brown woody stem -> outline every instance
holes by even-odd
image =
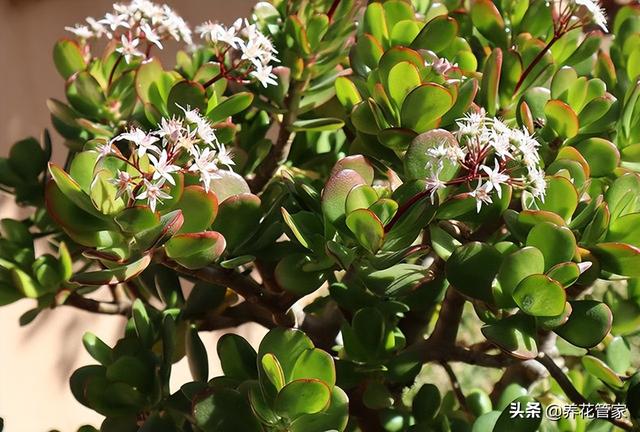
[[[250,189],[256,193],[262,190],[272,177],[278,166],[285,162],[288,156],[292,144],[296,134],[290,130],[297,117],[302,94],[307,85],[308,80],[295,82],[286,99],[285,104],[286,113],[283,116],[277,138],[274,144],[265,158],[256,170],[254,178],[249,181]]]

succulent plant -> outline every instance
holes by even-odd
[[[518,431],[636,430],[640,421],[640,377],[637,359],[640,300],[640,9],[635,3],[620,8],[608,21],[599,5],[591,0],[447,0],[443,2],[392,0],[365,3],[352,0],[258,2],[250,18],[226,26],[210,20],[192,30],[170,7],[135,0],[83,25],[68,28],[75,38],[58,40],[53,51],[54,63],[65,81],[66,101],[48,100],[55,135],[19,141],[0,162],[0,187],[31,212],[25,220],[0,220],[0,305],[28,297],[37,302],[19,321],[25,326],[43,310],[65,306],[129,318],[122,338],[111,348],[90,332],[81,341],[97,363],[77,369],[69,380],[76,400],[105,417],[99,431]],[[230,329],[250,321],[269,329],[257,350]],[[216,346],[222,373],[214,377],[207,365],[211,351],[198,333],[226,329]],[[173,364],[187,356],[193,380],[176,389],[168,385]],[[168,43],[185,44],[168,70],[154,54]],[[571,403],[596,410],[553,419],[547,408]],[[69,153],[64,166],[51,162],[52,141],[63,141]],[[46,239],[49,252],[33,249],[37,239]],[[95,300],[96,289],[110,293],[113,300]]]

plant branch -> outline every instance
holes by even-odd
[[[228,287],[240,295],[248,302],[260,305],[269,311],[272,315],[273,322],[280,325],[289,325],[291,321],[280,307],[275,298],[267,295],[262,288],[253,278],[245,276],[232,270],[223,269],[211,266],[196,270],[188,269],[169,259],[162,259],[162,264],[174,270],[179,273],[190,276],[203,281]]]
[[[117,68],[121,62],[123,58],[123,55],[120,55],[115,62],[110,72],[108,80],[108,87],[110,87],[112,83],[115,73],[115,72]]]
[[[514,94],[517,94],[520,88],[525,80],[535,67],[554,44],[559,40],[561,36],[557,33],[554,32],[554,36],[536,56],[522,73],[514,89]]]
[[[536,360],[544,366],[562,389],[566,395],[573,403],[582,404],[588,404],[587,400],[575,387],[559,366],[557,365],[549,355],[541,351],[536,359]],[[626,430],[633,430],[633,425],[626,420],[609,418],[608,421],[616,426]]]
[[[441,366],[442,366],[449,377],[453,392],[456,397],[461,408],[468,416],[472,417],[467,405],[466,398],[462,390],[459,382],[455,373],[449,363],[445,362],[441,362]]]
[[[333,17],[341,1],[342,0],[334,0],[327,13],[327,18],[328,16],[330,22],[331,21],[333,20]]]
[[[269,329],[275,327],[271,313],[259,305],[251,303],[245,301],[236,306],[228,308],[220,315],[206,317],[198,326],[200,331],[207,331],[225,329],[232,327],[236,327],[246,323],[253,322],[257,323]]]
[[[464,306],[465,300],[453,287],[449,287],[446,294],[440,310],[439,316],[434,329],[427,341],[433,344],[439,344],[450,347],[454,345],[461,319]]]
[[[290,130],[297,117],[302,94],[308,83],[308,79],[301,81],[296,81],[286,98],[285,105],[286,110],[281,123],[277,138],[266,157],[259,165],[256,170],[254,178],[249,181],[250,189],[257,193],[263,189],[279,166],[286,161],[292,144],[296,134]]]
[[[92,299],[82,296],[74,292],[71,292],[62,304],[70,306],[90,312],[111,315],[118,315],[129,316],[131,309],[131,303],[127,301],[115,302],[105,302]]]

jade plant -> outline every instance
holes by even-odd
[[[47,308],[63,314],[66,307],[127,317],[125,332],[113,347],[89,332],[80,341],[95,361],[70,375],[71,392],[79,402],[105,417],[101,425],[83,426],[82,431],[322,432],[327,431],[594,431],[637,430],[640,423],[640,378],[638,357],[640,320],[640,9],[636,3],[612,9],[609,17],[593,0],[396,0],[361,2],[353,0],[275,0],[257,3],[251,15],[227,26],[212,19],[192,28],[172,9],[143,0],[135,0],[73,27],[53,48],[53,60],[64,81],[66,100],[48,99],[54,133],[19,141],[0,162],[0,187],[29,212],[25,219],[0,221],[0,304],[30,298],[34,306],[19,319],[26,326]],[[233,333],[234,326],[253,322],[269,330],[257,347]],[[171,366],[186,356],[193,379],[178,387],[170,386]],[[174,65],[167,67],[157,56],[167,45],[179,48]],[[64,164],[51,161],[53,141],[68,152]],[[203,342],[202,332],[222,331],[216,348]],[[209,371],[209,358],[216,353],[222,370]]]

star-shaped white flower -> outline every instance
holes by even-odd
[[[152,154],[149,155],[149,159],[154,168],[153,177],[154,180],[163,179],[162,182],[166,181],[175,186],[175,180],[171,174],[175,172],[180,171],[181,167],[171,164],[168,154],[166,150],[162,150],[158,159]]]
[[[160,129],[154,132],[159,136],[167,140],[168,142],[173,143],[177,142],[185,130],[182,120],[175,117],[173,117],[170,119],[162,118],[161,121]]]
[[[262,86],[266,88],[270,85],[278,85],[277,77],[272,71],[272,66],[264,66],[261,64],[257,64],[259,65],[255,65],[255,69],[250,73],[250,77],[251,76],[261,83]]]
[[[145,22],[140,25],[140,29],[143,33],[144,37],[148,42],[153,44],[157,46],[158,48],[162,50],[163,46],[160,40],[159,36],[153,28],[146,22]]]
[[[107,142],[109,143],[102,144],[97,146],[97,150],[99,154],[98,159],[101,159],[113,153],[114,153],[113,147],[111,142]]]
[[[112,141],[125,140],[133,142],[136,146],[136,152],[139,158],[148,153],[151,154],[153,153],[158,154],[159,150],[154,144],[159,141],[159,137],[149,134],[138,128],[132,128],[129,132],[123,133],[114,138]]]
[[[475,190],[470,192],[468,195],[476,199],[476,207],[477,213],[479,213],[483,204],[490,204],[493,202],[491,197],[487,189],[486,184],[481,184],[479,183]]]
[[[125,58],[126,63],[130,63],[131,59],[135,57],[143,57],[146,55],[137,49],[140,42],[141,41],[137,38],[131,40],[124,35],[121,35],[121,43],[120,47],[116,48],[116,51],[120,53]]]
[[[112,35],[103,24],[96,20],[92,17],[86,17],[86,21],[90,28],[95,38],[99,38],[105,36],[110,39],[112,38]]]
[[[147,200],[149,206],[151,210],[155,212],[156,207],[158,202],[162,203],[164,199],[171,199],[172,197],[161,189],[165,181],[161,181],[157,183],[152,183],[146,179],[144,179],[144,191],[134,198],[138,200]]]
[[[88,39],[94,37],[94,33],[89,27],[85,25],[80,25],[78,24],[73,27],[65,27],[65,30],[72,33],[76,36],[82,39]]]
[[[200,179],[203,186],[206,191],[209,191],[211,180],[221,177],[216,173],[220,170],[217,164],[217,152],[208,147],[201,151],[194,147],[192,153],[194,156],[194,160],[189,170],[191,172],[196,172],[200,174]]]
[[[98,21],[101,24],[111,29],[111,31],[114,31],[120,27],[130,28],[128,23],[126,15],[115,13],[117,14],[106,13],[104,18]]]
[[[440,162],[435,168],[432,164],[430,167],[430,175],[426,179],[426,189],[431,191],[430,195],[431,203],[435,205],[435,199],[439,190],[445,189],[447,185],[444,181],[440,180],[439,176],[443,166]]]
[[[218,150],[216,159],[218,164],[221,164],[227,166],[230,170],[232,165],[235,165],[235,163],[231,157],[231,151],[226,148],[227,147],[222,146],[218,146]]]
[[[507,182],[511,178],[502,172],[501,171],[499,164],[496,159],[494,169],[492,169],[485,165],[482,165],[481,168],[487,176],[486,183],[486,192],[488,193],[495,190],[499,198],[501,198],[502,190],[501,185]]]
[[[210,123],[207,119],[203,118],[199,118],[196,124],[197,128],[196,129],[197,134],[206,144],[211,145],[217,142],[217,138],[213,129]]]
[[[197,124],[202,121],[202,117],[200,116],[199,111],[197,108],[193,109],[192,110],[188,104],[186,107],[179,106],[181,105],[176,104],[178,108],[182,110],[184,112],[185,118],[189,123]]]
[[[459,67],[456,63],[453,64],[445,58],[439,58],[430,65],[435,72],[441,75],[446,75],[452,70]]]
[[[547,183],[545,178],[545,174],[542,170],[538,169],[530,169],[528,174],[528,178],[532,195],[537,198],[544,202],[546,191]]]
[[[124,171],[118,170],[117,177],[111,180],[112,184],[113,184],[117,187],[116,198],[123,196],[126,194],[130,195],[132,192],[133,184],[133,180],[131,176],[128,172]]]

